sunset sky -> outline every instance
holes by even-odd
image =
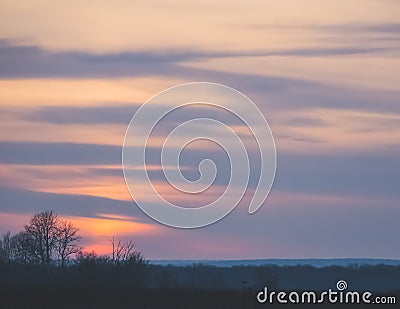
[[[19,231],[33,213],[49,209],[72,221],[80,230],[85,248],[102,254],[110,252],[108,240],[113,236],[123,239],[132,239],[148,259],[336,258],[343,257],[400,258],[400,2],[392,0],[191,1],[7,1],[0,1],[0,232]],[[231,214],[216,224],[200,229],[184,230],[167,227],[149,218],[134,205],[124,182],[121,165],[121,149],[126,128],[136,109],[156,93],[172,86],[193,81],[206,81],[224,84],[241,91],[257,104],[268,121],[275,138],[278,160],[275,183],[265,205],[252,216],[247,213],[248,201],[246,197]],[[208,145],[188,150],[186,163],[189,177],[195,177],[197,157],[210,152]],[[182,198],[159,180],[159,189],[171,198],[191,207],[200,201]],[[178,123],[183,116],[177,115],[169,121]],[[160,167],[154,162],[155,179]]]

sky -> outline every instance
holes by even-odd
[[[84,248],[104,255],[110,251],[109,238],[114,237],[133,241],[148,259],[243,259],[266,258],[337,258],[341,257],[400,258],[399,233],[400,201],[400,2],[393,0],[217,1],[36,1],[24,2],[0,0],[0,233],[20,231],[34,213],[49,209],[70,220],[80,229]],[[169,87],[195,81],[205,81],[225,84],[242,92],[258,105],[268,122],[274,135],[278,159],[275,182],[265,204],[253,216],[247,213],[251,184],[245,197],[235,210],[221,221],[204,228],[185,230],[164,226],[148,217],[133,203],[124,181],[121,164],[122,143],[127,126],[136,109],[155,94]],[[152,176],[166,196],[189,207],[194,207],[218,195],[225,182],[223,173],[207,196],[192,198],[181,196],[161,181],[159,161],[152,164]],[[224,155],[217,149],[200,143],[188,149],[182,165],[189,180],[198,176],[197,164],[205,154],[223,165]],[[188,115],[212,114],[240,130],[240,124],[219,112],[193,108],[166,119],[165,128],[186,119]],[[163,134],[161,129],[154,135],[156,152]],[[254,174],[258,172],[256,160],[250,164]]]

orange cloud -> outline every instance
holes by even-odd
[[[111,250],[109,241],[113,236],[117,239],[129,236],[129,238],[134,240],[138,236],[155,236],[161,232],[161,227],[156,224],[150,224],[133,221],[133,218],[128,218],[132,221],[127,221],[128,217],[121,218],[121,216],[110,214],[100,214],[100,215],[109,218],[96,218],[74,217],[66,218],[79,228],[79,232],[83,239],[87,238],[90,241],[86,241],[84,247],[84,251],[94,251],[98,254],[109,254]]]
[[[132,200],[127,189],[121,171],[121,176],[103,175],[91,174],[91,168],[107,169],[120,169],[120,165],[112,166],[66,166],[18,165],[0,165],[0,174],[3,180],[0,183],[6,186],[13,186],[18,188],[36,191],[65,194],[73,194],[90,195],[122,200]]]
[[[114,235],[124,236],[125,235],[131,235],[134,237],[135,235],[152,234],[156,233],[160,228],[156,225],[150,224],[133,221],[133,218],[130,218],[131,221],[124,220],[118,219],[106,218],[96,218],[74,217],[68,217],[68,219],[74,223],[79,228],[82,235],[92,236],[107,236],[111,237]],[[114,215],[106,215],[111,217]]]

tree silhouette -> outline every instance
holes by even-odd
[[[115,240],[114,237],[110,241],[112,248],[111,256],[99,256],[94,252],[88,253],[82,252],[83,248],[78,244],[82,237],[78,235],[79,229],[73,225],[70,221],[60,218],[56,214],[51,211],[45,211],[33,215],[28,224],[24,226],[24,230],[14,235],[9,232],[3,235],[0,241],[0,262],[15,262],[19,264],[26,264],[48,266],[53,265],[65,267],[70,258],[75,255],[75,261],[74,265],[82,266],[89,265],[100,265],[117,269],[123,269],[138,270],[147,264],[141,252],[137,251],[134,242],[131,240],[125,242],[120,240]]]
[[[36,214],[34,214],[30,221],[29,225],[25,225],[25,230],[31,239],[35,254],[36,254],[40,261],[41,265],[49,265],[55,252],[58,239],[58,228],[59,220],[57,216],[51,211],[47,211]]]
[[[8,232],[2,236],[2,239],[0,239],[0,260],[3,261],[7,262],[11,260],[12,258],[12,248],[11,241],[12,239],[11,234],[8,230]]]
[[[22,231],[12,236],[11,241],[11,260],[15,261],[22,264],[38,264],[38,258],[36,254],[35,255],[36,249],[35,251],[34,243],[30,235],[26,231]]]
[[[65,266],[69,258],[74,254],[78,253],[82,248],[77,244],[81,238],[78,234],[78,229],[70,221],[58,218],[52,211],[45,211],[33,215],[28,224],[24,226],[24,230],[14,235],[9,232],[3,235],[0,241],[0,261],[7,262],[13,261],[22,264],[38,264],[48,266],[55,261],[59,261],[61,266]]]
[[[129,264],[139,264],[144,262],[142,255],[142,253],[136,250],[134,242],[130,240],[124,243],[121,240],[115,241],[114,236],[110,241],[112,248],[112,258],[111,262],[115,265],[119,266],[123,266]]]
[[[57,233],[56,250],[59,257],[61,261],[61,266],[64,267],[67,260],[70,256],[79,252],[82,248],[78,245],[78,241],[82,238],[77,234],[80,229],[74,227],[72,223],[66,220],[59,220],[57,226]]]

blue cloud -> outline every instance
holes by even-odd
[[[0,43],[0,78],[41,78],[64,77],[73,78],[96,77],[108,77],[147,76],[151,75],[162,76],[184,76],[189,77],[197,70],[186,68],[180,63],[189,61],[216,58],[249,57],[288,56],[297,56],[301,57],[367,54],[383,52],[383,48],[338,47],[328,48],[302,48],[283,50],[269,50],[238,52],[199,51],[190,49],[183,50],[141,51],[130,51],[100,54],[78,51],[50,52],[34,45],[28,46],[17,45],[10,41],[2,39]]]

